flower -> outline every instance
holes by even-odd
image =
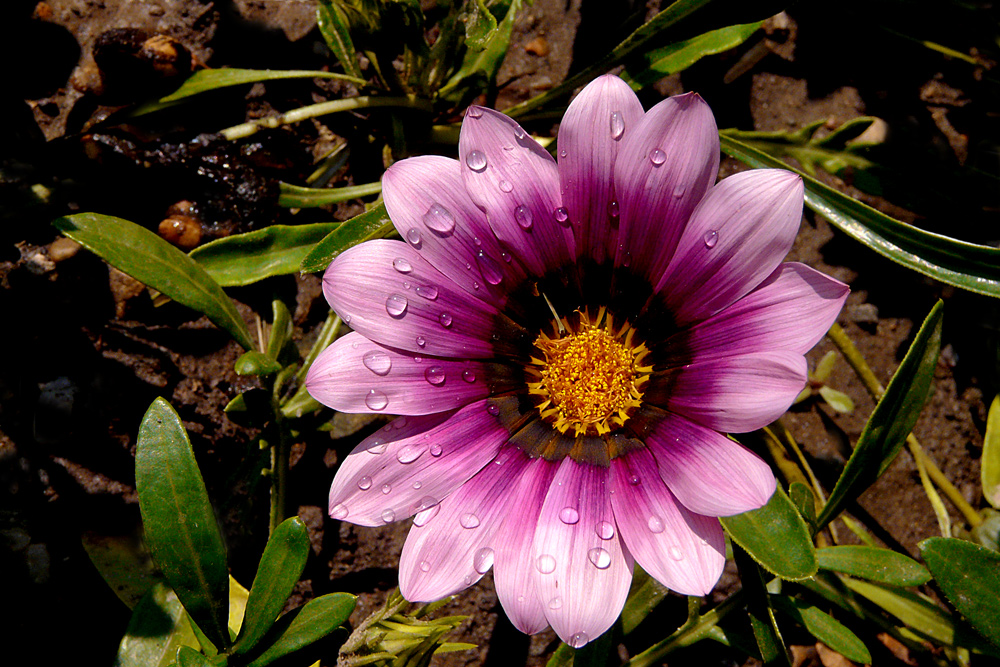
[[[748,432],[772,422],[790,406],[808,378],[804,355],[835,321],[848,287],[802,264],[782,263],[798,230],[803,202],[802,179],[784,170],[753,170],[716,181],[720,155],[717,127],[707,104],[695,93],[671,97],[644,113],[636,96],[620,78],[605,75],[587,86],[570,105],[560,127],[557,162],[514,121],[492,110],[472,106],[462,124],[458,161],[430,155],[394,163],[383,178],[385,206],[403,241],[372,240],[341,253],[324,275],[324,292],[331,305],[353,329],[323,352],[308,373],[308,390],[319,401],[340,411],[403,414],[363,442],[340,465],[330,493],[330,516],[369,527],[415,517],[400,558],[400,591],[411,601],[430,601],[463,590],[493,568],[497,596],[514,625],[530,634],[551,626],[566,643],[580,647],[609,628],[623,607],[635,563],[679,594],[705,595],[714,587],[724,566],[724,536],[717,518],[762,507],[776,489],[769,465],[721,432]]]

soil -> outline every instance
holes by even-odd
[[[190,139],[248,119],[339,95],[340,86],[313,82],[278,82],[218,95],[219,104],[179,113],[168,128],[140,119],[126,128],[100,123],[121,106],[169,92],[181,79],[146,82],[140,91],[102,77],[93,55],[100,37],[117,28],[169,36],[186,49],[194,66],[317,69],[332,63],[315,25],[313,1],[101,0],[9,2],[4,62],[17,64],[0,94],[13,119],[3,128],[0,189],[8,206],[0,215],[0,313],[4,313],[6,358],[0,369],[0,595],[17,619],[2,625],[6,646],[45,647],[43,663],[66,664],[83,653],[102,665],[112,662],[130,613],[87,559],[81,535],[134,535],[139,523],[133,461],[138,422],[154,397],[165,396],[182,415],[225,530],[235,578],[252,582],[267,520],[266,488],[246,484],[247,472],[260,463],[255,430],[233,423],[221,409],[249,384],[232,370],[241,349],[207,321],[172,302],[157,308],[145,287],[58,236],[48,222],[68,212],[95,210],[156,228],[171,206],[189,199],[197,203],[202,240],[271,224],[348,218],[362,210],[359,202],[294,215],[274,202],[275,179],[302,183],[319,145],[335,136],[358,139],[366,120],[331,118],[256,136],[236,149],[207,134],[193,147]],[[889,129],[880,198],[832,175],[825,180],[898,218],[974,241],[997,241],[996,196],[954,177],[960,165],[982,161],[991,141],[985,119],[999,107],[982,80],[984,70],[884,35],[877,9],[863,17],[796,5],[739,48],[703,61],[642,95],[647,106],[663,95],[697,89],[714,108],[720,127],[786,131],[826,118],[828,129],[865,114],[879,116]],[[803,261],[851,285],[852,293],[839,320],[884,384],[893,373],[922,319],[937,299],[945,299],[944,348],[926,407],[914,431],[927,452],[974,506],[980,505],[979,463],[987,404],[997,390],[998,302],[957,290],[899,267],[856,243],[807,210],[790,260]],[[396,583],[397,560],[408,528],[405,522],[374,530],[326,518],[326,493],[339,457],[385,421],[337,414],[329,432],[304,433],[294,449],[290,501],[309,527],[313,551],[295,601],[341,589],[359,594],[355,623],[379,606]],[[657,3],[616,12],[598,0],[537,0],[520,15],[500,78],[500,109],[557,84],[628,34]],[[445,613],[469,615],[452,637],[479,647],[434,659],[439,665],[542,665],[559,643],[551,631],[525,638],[505,619],[489,577],[445,606]],[[784,419],[829,490],[874,405],[846,363],[839,362],[828,384],[853,398],[856,410],[842,415],[814,398],[795,406]],[[911,458],[905,452],[851,511],[888,544],[918,556],[917,543],[939,531]],[[316,275],[229,290],[252,330],[276,297],[294,305],[295,340],[304,351],[327,314]],[[263,195],[247,198],[223,179],[191,173],[217,153],[230,156]],[[358,151],[336,178],[337,185],[370,182],[380,174],[381,162]],[[673,595],[656,611],[655,622],[674,628],[684,603]],[[858,41],[849,53],[839,40],[848,25]],[[808,357],[813,365],[833,346],[825,340]],[[619,653],[643,649],[635,636]],[[546,121],[530,129],[543,134],[556,130]],[[742,168],[727,158],[723,176]],[[714,649],[708,659],[732,664]],[[729,572],[719,587],[735,585]],[[893,664],[887,652],[875,663]],[[963,519],[949,506],[955,525]]]

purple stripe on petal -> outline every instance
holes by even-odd
[[[598,637],[612,625],[622,610],[631,581],[633,561],[617,535],[604,540],[606,526],[614,522],[608,487],[608,468],[580,463],[568,457],[561,462],[542,507],[532,549],[532,573],[547,620],[562,640],[574,647],[579,647]]]
[[[720,311],[748,293],[772,273],[791,248],[801,221],[804,188],[801,178],[794,173],[782,170],[753,170],[733,175],[713,187],[698,206],[681,237],[675,255],[657,284],[656,291],[661,292],[678,325],[701,320]]]
[[[551,156],[543,149],[513,120],[499,112],[479,107],[472,107],[476,114],[467,114],[461,129],[459,151],[465,185],[473,201],[486,212],[490,225],[497,237],[502,240],[533,275],[541,277],[550,270],[568,267],[575,259],[575,247],[571,222],[562,212],[558,168]]]
[[[660,478],[654,456],[647,449],[639,449],[611,461],[610,481],[611,500],[621,537],[639,565],[662,584],[681,594],[703,596],[710,592],[721,576],[725,562],[725,541],[722,529],[717,519],[692,513],[679,504]]]
[[[428,511],[429,518],[416,519],[402,550],[399,571],[400,590],[406,599],[412,602],[428,602],[451,595],[475,583],[491,568],[495,560],[492,539],[511,506],[520,501],[514,496],[522,473],[529,463],[528,458],[513,448],[501,449],[496,459],[445,499],[438,507]]]
[[[365,440],[347,456],[338,469],[330,493],[329,505],[331,517],[364,526],[378,526],[404,519],[435,505],[478,472],[494,457],[509,435],[487,411],[484,400],[455,412],[422,417],[401,417]]]
[[[429,264],[405,243],[389,240],[373,240],[349,249],[337,257],[327,270],[323,280],[324,293],[331,306],[356,331],[381,344],[415,353],[449,357],[482,358],[495,356],[498,348],[528,334],[485,302],[472,298]],[[506,348],[505,353],[513,353],[513,348]]]
[[[507,291],[522,281],[525,275],[522,266],[503,249],[490,228],[484,212],[477,207],[466,192],[458,161],[440,156],[421,156],[406,159],[392,165],[383,177],[383,194],[388,213],[400,235],[436,268],[469,293],[499,307],[506,303]]]
[[[776,481],[769,466],[755,454],[740,444],[713,430],[671,413],[663,413],[660,420],[646,438],[646,443],[656,460],[661,478],[679,502],[692,512],[706,516],[730,516],[758,508],[766,504],[776,488]]]
[[[604,75],[587,85],[570,104],[560,125],[558,138],[560,179],[564,204],[577,227],[577,251],[579,256],[588,256],[600,265],[613,260],[616,252],[620,204],[616,201],[613,177],[615,160],[626,136],[630,135],[644,114],[641,103],[629,86],[616,76]]]
[[[632,134],[625,137],[614,167],[614,182],[620,206],[619,244],[615,265],[628,267],[653,284],[661,276],[676,248],[683,227],[697,204],[715,181],[720,159],[720,150],[716,123],[709,107],[697,94],[689,93],[664,100],[649,110],[642,118]]]

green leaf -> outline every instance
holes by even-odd
[[[507,53],[515,19],[521,7],[521,0],[513,0],[508,8],[504,17],[495,30],[491,32],[480,50],[468,49],[460,67],[440,89],[437,94],[443,98],[458,102],[460,97],[455,94],[463,91],[461,89],[465,83],[471,79],[473,83],[469,88],[474,92],[470,96],[466,90],[465,98],[477,95],[484,89],[493,85],[498,71]]]
[[[1000,249],[969,243],[926,231],[892,218],[790,167],[785,163],[731,137],[722,135],[720,139],[723,152],[755,168],[780,168],[800,174],[805,182],[805,202],[807,206],[827,219],[840,230],[882,255],[902,265],[948,284],[988,296],[1000,297]]]
[[[248,601],[243,627],[233,647],[233,654],[244,654],[254,649],[262,637],[271,629],[292,592],[305,566],[310,547],[308,532],[303,522],[297,516],[280,523],[271,536],[260,561]]]
[[[272,80],[306,78],[321,78],[346,80],[364,86],[367,82],[362,78],[331,72],[296,70],[261,70],[226,68],[206,69],[195,72],[174,92],[160,99],[161,103],[172,102],[208,91],[239,85]]]
[[[801,482],[794,482],[790,484],[789,491],[790,499],[803,518],[810,526],[814,526],[816,521],[816,501],[815,496],[811,489],[808,485]]]
[[[846,394],[838,390],[832,388],[824,384],[817,390],[821,397],[836,411],[842,413],[849,413],[853,411],[855,406],[853,400]]]
[[[930,639],[949,646],[956,646],[956,627],[951,617],[939,607],[916,594],[902,589],[892,588],[879,584],[843,577],[842,581],[851,590],[866,598],[897,618],[914,631]]]
[[[394,232],[394,228],[382,202],[370,210],[347,221],[331,232],[317,244],[313,248],[302,261],[299,271],[309,273],[325,270],[336,256],[347,249],[370,239],[383,238]]]
[[[136,484],[147,544],[154,559],[189,614],[216,647],[228,647],[228,574],[223,540],[189,441],[179,416],[163,398],[157,398],[146,412],[139,429],[136,457]]]
[[[336,3],[330,0],[320,0],[317,9],[317,23],[324,40],[347,74],[360,79],[362,75],[357,59],[356,52],[350,33],[349,23]]]
[[[213,667],[213,663],[205,656],[191,647],[183,646],[177,649],[176,658],[176,663],[178,667]]]
[[[272,303],[272,321],[271,330],[268,340],[266,353],[268,357],[277,361],[282,351],[291,339],[293,329],[290,312],[281,300],[275,299]]]
[[[81,213],[56,219],[52,224],[64,235],[78,242],[118,269],[175,300],[206,315],[214,323],[231,334],[236,341],[246,349],[253,349],[253,342],[245,323],[231,300],[205,270],[185,254],[152,232],[134,223],[114,217],[93,213]]]
[[[627,636],[636,628],[669,593],[668,589],[646,573],[640,566],[636,565],[631,589],[621,614],[622,633]]]
[[[381,181],[353,186],[346,186],[335,188],[316,188],[296,186],[282,182],[280,184],[279,206],[290,208],[311,208],[320,207],[380,193],[382,189]]]
[[[130,619],[125,634],[120,643],[114,667],[164,667],[172,663],[180,646],[198,646],[197,640],[185,616],[183,607],[174,592],[166,584],[156,583],[136,606]]]
[[[484,50],[488,45],[493,32],[497,30],[497,23],[496,19],[486,6],[483,0],[471,0],[467,5],[468,12],[465,16],[466,40],[467,47],[476,52]]]
[[[767,504],[762,508],[734,516],[720,518],[721,523],[732,539],[750,554],[756,562],[772,573],[784,579],[793,580],[808,578],[816,573],[818,566],[810,532],[804,521],[786,494],[779,486]]]
[[[82,543],[91,561],[109,586],[129,608],[134,608],[157,582],[160,578],[156,575],[148,552],[143,548],[139,537],[131,535],[121,536],[106,536],[88,531],[81,536]]]
[[[273,374],[281,370],[281,365],[264,353],[254,350],[245,353],[238,358],[235,364],[236,375],[265,376]]]
[[[979,632],[996,646],[1000,646],[1000,554],[975,544],[954,538],[929,538],[920,544],[921,553],[936,581],[950,602],[969,622]]]
[[[994,398],[989,411],[986,425],[981,462],[981,481],[984,497],[995,508],[1000,508],[1000,396]]]
[[[771,606],[771,597],[768,593],[762,577],[762,571],[746,551],[738,547],[734,547],[734,557],[739,570],[742,591],[746,599],[750,622],[764,665],[781,665],[789,667],[791,663]]]
[[[250,663],[250,667],[263,667],[278,659],[301,649],[325,637],[346,622],[354,608],[356,597],[345,593],[332,593],[313,599],[303,606],[281,617],[269,633],[264,638],[260,645],[267,647],[262,654]]]
[[[845,505],[874,483],[893,461],[918,418],[929,392],[940,350],[943,313],[943,302],[938,301],[923,323],[907,353],[860,435],[858,442],[818,519],[820,529],[838,515]]]
[[[872,660],[870,653],[864,643],[850,630],[828,614],[816,607],[797,600],[773,594],[770,598],[773,606],[782,613],[788,616],[801,625],[817,639],[850,660],[864,664],[870,664]]]
[[[758,30],[763,22],[755,22],[744,24],[732,25],[707,32],[687,40],[679,41],[641,54],[641,65],[630,65],[619,76],[635,90],[639,90],[665,77],[686,69],[705,56],[717,54],[739,46]]]
[[[218,239],[195,248],[189,255],[221,286],[245,286],[273,276],[295,273],[304,259],[315,245],[344,223],[317,223],[297,226],[275,225],[251,232]]]
[[[888,549],[865,546],[846,545],[821,548],[816,551],[820,568],[854,576],[877,582],[899,586],[920,586],[930,580],[930,573],[921,565],[909,557]]]

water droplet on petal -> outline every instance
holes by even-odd
[[[620,214],[620,207],[617,201],[610,202],[608,212],[611,218],[618,218]]]
[[[623,116],[620,111],[613,111],[610,116],[610,132],[612,139],[617,140],[621,139],[625,129],[625,122]]]
[[[557,596],[551,599],[548,604],[548,607],[553,610],[557,610],[562,608],[563,602],[561,598]]]
[[[605,521],[601,521],[596,526],[595,530],[600,539],[605,540],[609,540],[613,538],[615,534],[615,527],[609,522]]]
[[[579,514],[576,509],[569,507],[564,507],[559,514],[559,519],[564,523],[570,525],[576,524],[580,518]]]
[[[572,635],[568,643],[571,647],[576,648],[580,648],[587,644],[590,640],[589,636],[585,631],[581,631]]]
[[[421,236],[419,231],[415,228],[410,228],[406,233],[406,237],[409,243],[414,246],[419,247],[421,243]]]
[[[387,298],[385,303],[385,307],[388,314],[393,317],[400,317],[405,314],[408,304],[406,297],[398,293],[394,293]]]
[[[349,512],[347,507],[343,503],[339,503],[330,509],[330,516],[334,519],[341,520],[347,517]]]
[[[433,457],[437,457],[441,456],[442,452],[442,447],[436,444],[431,446],[430,452]]]
[[[466,157],[466,163],[469,168],[477,172],[482,172],[487,167],[487,159],[484,153],[478,150],[472,150]]]
[[[448,209],[437,203],[433,203],[422,217],[422,220],[427,227],[436,232],[442,235],[449,235],[454,231],[456,222],[454,217]]]
[[[508,193],[512,192],[513,188],[513,184],[509,181],[505,180],[501,180],[498,185],[499,189],[504,193]]]
[[[369,409],[377,411],[383,410],[388,404],[388,398],[384,392],[371,388],[365,398],[365,404]]]
[[[493,565],[494,561],[494,552],[492,548],[486,547],[478,549],[475,554],[473,564],[477,573],[482,574],[486,574]]]
[[[406,274],[412,272],[412,266],[409,261],[403,258],[397,258],[393,260],[393,266],[398,272]]]
[[[422,482],[418,481],[414,481],[412,485],[412,489],[419,490],[422,486]]]
[[[388,523],[392,523],[395,519],[395,512],[391,509],[386,509],[381,513],[381,517],[384,522],[388,524]]]
[[[359,479],[357,484],[358,488],[362,490],[366,490],[370,489],[372,485],[372,478],[368,476],[364,476]]]
[[[388,374],[391,368],[391,359],[385,352],[378,350],[370,350],[363,355],[363,362],[364,366],[374,373],[381,376]]]
[[[476,381],[476,377],[475,373],[471,370],[465,370],[462,374],[462,379],[468,383],[473,383]]]
[[[351,320],[351,316],[348,314],[344,314],[342,319],[345,323],[350,324]]]
[[[440,505],[435,503],[434,498],[427,497],[421,501],[421,505],[426,502],[429,503],[427,507],[417,512],[413,518],[413,524],[418,527],[422,527],[440,512]]]
[[[649,154],[649,159],[652,164],[657,167],[661,165],[665,162],[666,158],[666,154],[662,150],[658,148],[654,148]]]
[[[431,568],[430,563],[425,560],[420,562],[419,567],[422,572],[429,572]]]
[[[704,235],[703,240],[706,247],[710,249],[716,246],[718,239],[718,232],[714,230],[711,230]]]
[[[682,198],[685,194],[686,190],[685,186],[681,184],[682,185],[677,185],[673,192],[673,196],[678,199]]]
[[[477,106],[470,106],[467,110],[467,116],[471,118],[479,118],[483,115],[483,111],[481,107]]]
[[[625,268],[629,267],[631,262],[631,254],[630,252],[626,252],[623,258],[622,263]]]
[[[553,215],[556,221],[562,224],[567,223],[569,219],[569,215],[568,210],[564,207],[560,206],[554,210]]]
[[[387,483],[381,487],[381,491],[383,495],[387,495],[391,492],[392,488],[391,484]]]
[[[367,452],[374,455],[380,455],[384,453],[387,448],[387,444],[377,439],[376,438],[367,448]]]
[[[476,260],[480,271],[485,281],[493,285],[497,285],[502,281],[503,276],[499,266],[494,260],[487,255],[481,249],[476,252]]]
[[[530,210],[526,206],[522,204],[515,209],[515,219],[517,223],[522,229],[527,230],[531,229],[533,222],[533,216]]]
[[[415,288],[415,292],[420,296],[431,301],[437,299],[439,292],[438,288],[433,285],[420,285]]]
[[[514,133],[516,139],[523,139],[526,135],[525,130],[519,126],[515,126]]]
[[[471,513],[464,513],[460,518],[460,524],[463,528],[470,529],[477,528],[480,524],[480,520],[475,514]]]
[[[606,550],[596,546],[588,551],[588,558],[593,565],[599,569],[604,570],[611,566],[611,554]]]
[[[539,572],[546,574],[552,573],[556,567],[556,561],[554,557],[547,554],[543,554],[536,559],[536,566]]]
[[[411,445],[404,445],[397,451],[396,458],[400,463],[407,464],[414,462],[422,455],[424,451],[422,448]]]
[[[504,262],[509,263],[511,262],[512,258],[510,254],[506,252],[501,252],[501,256]]]
[[[447,313],[442,313],[439,317],[439,322],[443,327],[447,328],[452,325],[453,319],[451,315]]]
[[[490,415],[495,416],[499,416],[499,407],[493,403],[487,405],[487,411]]]
[[[417,336],[415,339],[416,344],[421,348],[425,347],[426,343],[426,340],[421,336]]]
[[[424,373],[425,380],[429,383],[435,386],[438,386],[444,383],[446,379],[446,375],[444,369],[439,366],[431,366],[426,369]]]
[[[631,475],[628,481],[630,485],[635,486],[640,485],[641,481],[640,477],[636,475]]]
[[[684,554],[680,548],[676,546],[669,546],[668,553],[671,558],[676,561],[680,561],[684,559]]]
[[[661,518],[655,515],[651,515],[647,521],[647,526],[650,531],[655,534],[661,533],[664,531],[665,527]]]

